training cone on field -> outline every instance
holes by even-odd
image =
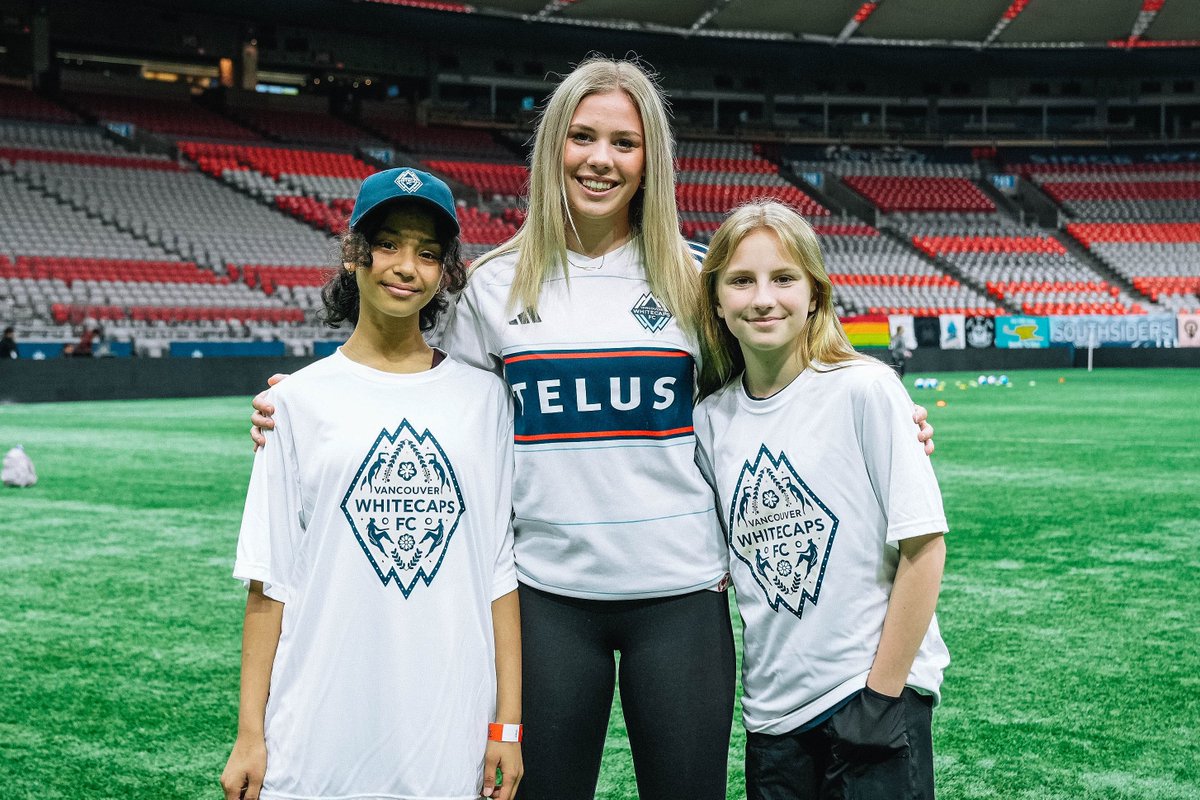
[[[29,487],[35,485],[37,481],[37,476],[34,464],[21,445],[16,445],[5,454],[0,478],[4,485],[16,487]]]

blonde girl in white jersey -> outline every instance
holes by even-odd
[[[702,401],[695,411],[699,461],[717,492],[744,631],[743,675],[747,797],[753,800],[811,800],[850,797],[884,800],[934,797],[930,717],[948,658],[934,615],[944,561],[946,523],[936,478],[909,425],[912,404],[891,368],[854,352],[838,320],[816,236],[799,215],[780,203],[762,202],[737,209],[715,234],[703,268],[704,297],[699,307],[703,337]]]

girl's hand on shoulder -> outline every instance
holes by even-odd
[[[267,761],[267,753],[264,738],[238,736],[228,761],[220,778],[221,786],[226,800],[258,800],[262,787]]]
[[[499,742],[489,740],[486,747],[483,783],[481,796],[495,800],[513,800],[524,771],[521,744],[516,742]],[[501,771],[502,782],[497,785],[496,776],[497,767]]]
[[[924,445],[925,453],[928,457],[935,451],[935,445],[933,441],[934,429],[927,421],[928,413],[927,409],[920,405],[914,405],[913,421],[919,427],[918,437],[918,441]]]
[[[261,431],[273,429],[274,423],[272,416],[275,409],[266,399],[267,389],[255,396],[252,402],[253,412],[251,417],[252,427],[250,434],[254,445],[255,450],[266,444],[266,438]],[[273,387],[289,375],[277,373],[268,378],[268,387]]]

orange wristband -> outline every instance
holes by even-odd
[[[500,742],[521,742],[523,738],[523,725],[516,724],[488,723],[488,740]]]

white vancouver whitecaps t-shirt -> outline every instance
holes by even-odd
[[[696,409],[697,461],[714,480],[729,547],[732,577],[744,626],[743,695],[744,723],[748,731],[778,735],[791,732],[864,687],[876,652],[899,559],[900,540],[947,531],[940,493],[931,465],[913,431],[911,401],[890,367],[864,360],[837,367],[812,366],[776,395],[761,401],[748,396],[739,378],[704,400]],[[933,619],[907,678],[907,684],[938,699],[943,671],[950,658]]]
[[[238,546],[234,577],[264,582],[265,595],[284,603],[282,631],[274,662],[265,722],[268,759],[263,800],[315,799],[362,800],[472,799],[479,797],[487,726],[495,714],[494,643],[490,603],[516,587],[511,534],[512,417],[508,388],[493,375],[448,359],[429,371],[402,375],[376,371],[337,353],[295,373],[271,391],[276,427],[255,459]]]

